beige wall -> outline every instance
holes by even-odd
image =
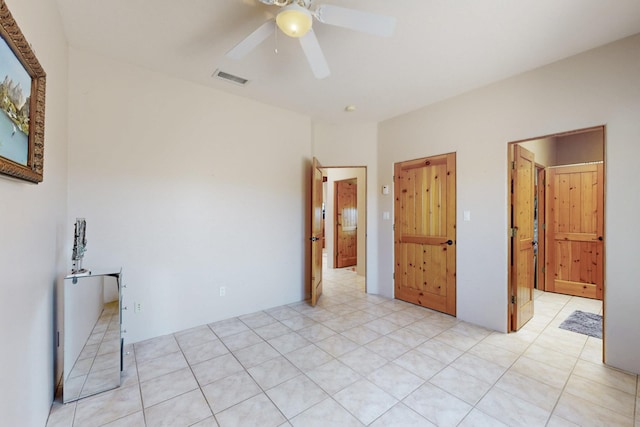
[[[633,164],[640,153],[640,98],[636,89],[640,86],[640,34],[620,41],[381,123],[379,131],[378,183],[390,182],[394,162],[449,152],[457,152],[457,290],[457,312],[460,319],[501,331],[507,329],[507,146],[508,142],[599,125],[607,124],[606,147],[607,158],[606,207],[605,347],[608,364],[634,372],[640,372],[640,329],[628,326],[640,324],[640,312],[636,309],[640,296],[640,264],[636,262],[635,242],[640,241],[640,227],[636,226],[635,213],[640,207],[640,193],[627,191],[627,183],[640,181],[640,170]],[[393,232],[385,226],[378,226],[378,276],[380,293],[393,295]],[[381,198],[380,211],[392,210],[392,198]],[[461,213],[466,210],[471,211],[471,221],[463,222]]]
[[[519,143],[522,146],[535,154],[535,162],[544,166],[554,166],[585,163],[604,160],[604,132],[600,129],[590,130],[590,131],[531,140]],[[567,129],[567,131],[575,131],[572,129]]]
[[[126,311],[123,318],[127,331],[125,342],[133,342],[211,322],[301,300],[307,283],[304,265],[307,176],[311,150],[311,122],[307,117],[76,50],[71,48],[69,101],[71,122],[69,141],[69,219],[81,216],[87,219],[88,250],[83,264],[87,267],[122,267],[125,285],[124,304],[142,303],[143,312]],[[220,286],[226,287],[226,297],[219,296]]]
[[[67,47],[55,2],[46,2],[34,0],[6,0],[7,5],[47,74],[45,118],[44,181],[37,185],[7,178],[0,177],[0,324],[2,395],[0,399],[0,424],[8,426],[44,426],[53,396],[56,375],[54,365],[56,354],[55,334],[57,321],[62,317],[56,306],[62,295],[62,278],[70,262],[66,242],[71,240],[70,228],[66,220],[67,176]]]
[[[534,153],[535,163],[545,166],[557,165],[556,156],[556,143],[555,145],[556,138],[552,137],[544,138],[532,140],[520,143],[518,144],[526,149]]]
[[[604,148],[603,146],[604,136],[602,131],[595,131],[564,136],[556,138],[557,165],[584,163],[604,160]]]

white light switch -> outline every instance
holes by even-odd
[[[463,217],[464,221],[470,221],[471,216],[470,211],[466,210],[463,213]]]
[[[389,194],[389,187],[388,185],[384,185],[382,188],[382,194],[387,195]]]
[[[383,219],[385,220],[389,220],[390,218],[390,213],[388,211],[384,211],[383,214]]]

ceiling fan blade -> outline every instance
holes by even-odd
[[[299,39],[304,52],[314,75],[318,79],[322,79],[328,77],[330,74],[330,70],[313,29],[310,29],[307,34]]]
[[[372,13],[325,4],[319,6],[315,13],[318,20],[323,23],[385,37],[389,37],[393,34],[396,24],[396,18]]]
[[[275,19],[271,19],[263,24],[243,40],[226,53],[227,57],[238,60],[243,58],[250,52],[266,40],[270,35],[274,33],[276,26]]]

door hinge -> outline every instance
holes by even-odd
[[[392,224],[392,230],[395,231],[395,224]]]
[[[515,167],[515,161],[512,161],[511,164],[511,169],[513,170],[517,169]]]
[[[517,234],[517,228],[510,228],[509,235],[510,233],[510,237],[515,237]]]
[[[546,223],[542,223],[544,224],[541,224],[541,228],[544,230],[546,230]]]
[[[395,182],[395,175],[393,175],[392,178],[392,182]]]
[[[57,331],[56,338],[57,343],[56,344],[57,347],[60,347],[60,333],[61,332]]]
[[[515,295],[514,295],[512,296],[511,297],[511,302],[512,304],[516,304],[517,299]]]
[[[545,273],[546,271],[546,267],[542,267],[541,271],[543,272],[541,273]]]

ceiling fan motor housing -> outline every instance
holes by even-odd
[[[269,5],[273,5],[282,7],[287,6],[291,4],[297,4],[302,7],[307,8],[309,8],[311,1],[309,0],[259,0],[261,3]]]
[[[258,0],[264,4],[280,6],[284,6],[288,5],[291,1],[292,0]]]

